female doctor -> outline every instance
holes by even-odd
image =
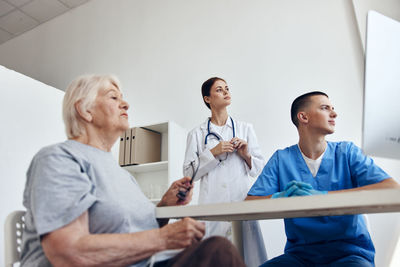
[[[202,86],[202,94],[205,105],[211,110],[211,117],[199,126],[190,131],[187,138],[187,145],[183,169],[185,176],[189,176],[195,181],[200,180],[199,204],[243,201],[246,197],[250,184],[249,176],[256,178],[264,166],[265,162],[260,150],[254,130],[251,124],[235,120],[228,115],[227,108],[231,103],[231,95],[226,81],[222,78],[214,77],[204,82]],[[253,221],[243,223],[243,235],[246,240],[246,232],[249,240],[253,240],[251,246],[257,245],[253,249],[261,250],[261,254],[265,254],[265,249],[258,223]],[[231,222],[206,222],[206,237],[218,235],[232,239]],[[248,264],[248,259],[245,263],[249,266],[257,264]],[[249,248],[245,249],[245,261],[246,259],[246,252]],[[245,230],[251,228],[251,232]]]

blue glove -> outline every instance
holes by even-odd
[[[298,188],[305,189],[313,189],[313,187],[309,184],[304,182],[293,180],[287,184],[284,189],[285,190],[286,190],[293,186],[294,185],[298,187]]]
[[[292,191],[292,196],[304,196],[319,195],[323,195],[328,193],[328,191],[322,191],[311,189],[306,189],[298,188],[298,189],[293,192]]]
[[[327,191],[322,191],[314,190],[312,186],[309,184],[304,182],[293,180],[287,184],[284,189],[284,191],[275,193],[271,196],[272,199],[285,197],[304,196],[310,195],[327,194]]]
[[[286,186],[284,191],[280,192],[275,192],[277,193],[272,194],[271,198],[273,199],[277,198],[288,197],[292,195],[292,193],[298,189],[297,185],[293,184],[290,187]]]

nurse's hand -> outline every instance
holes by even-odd
[[[284,187],[284,191],[274,193],[271,197],[272,199],[277,198],[287,197],[300,196],[301,193],[306,191],[302,191],[304,190],[308,190],[312,189],[312,186],[309,184],[304,182],[293,180],[292,180]]]
[[[312,185],[308,183],[294,180],[290,182],[285,186],[285,190],[288,190],[289,188],[293,188],[293,186],[296,186],[297,188],[291,192],[290,196],[304,196],[317,195],[326,194],[329,192],[325,191],[321,191],[313,189]]]
[[[328,191],[322,191],[311,189],[301,189],[299,188],[294,192],[292,196],[306,196],[317,195],[321,195],[328,194]]]
[[[287,197],[290,197],[294,195],[292,195],[298,188],[296,184],[292,184],[290,187],[286,186],[284,191],[274,193],[273,195],[272,193],[271,199]]]
[[[157,206],[159,207],[166,206],[185,205],[189,203],[191,201],[193,193],[193,184],[190,184],[191,177],[184,177],[180,179],[172,183],[172,184],[165,194],[163,196],[161,200],[158,204]],[[177,195],[179,191],[187,191],[186,198],[182,200],[177,197]]]
[[[329,193],[326,191],[322,191],[314,190],[312,186],[310,184],[303,182],[294,180],[290,182],[285,186],[284,191],[275,193],[271,196],[272,199],[276,198],[289,197],[304,196],[317,195],[325,194]]]
[[[224,153],[229,153],[234,152],[235,149],[233,144],[229,141],[220,141],[220,143],[210,150],[214,157],[216,157]]]
[[[285,190],[289,189],[290,188],[294,185],[301,189],[313,189],[313,186],[312,188],[311,184],[305,182],[294,180],[291,181],[287,184],[286,185],[284,189]]]

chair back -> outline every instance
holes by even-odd
[[[4,236],[5,246],[4,244],[5,252],[5,267],[12,267],[14,263],[16,263],[20,261],[21,250],[22,240],[23,231],[25,226],[24,219],[25,211],[14,211],[7,216],[4,227]]]

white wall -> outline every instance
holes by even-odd
[[[18,209],[23,209],[22,202],[22,196],[26,178],[26,172],[33,156],[43,146],[65,140],[64,128],[61,115],[61,105],[64,92],[49,86],[18,73],[7,69],[0,65],[0,90],[2,93],[0,100],[0,119],[1,123],[0,144],[1,151],[0,156],[0,169],[1,173],[0,190],[0,223],[1,227],[0,236],[0,265],[4,265],[4,242],[3,244],[4,236],[3,231],[5,218],[11,212]]]
[[[373,10],[392,18],[393,19],[400,21],[400,0],[352,0],[354,7],[355,14],[357,19],[357,23],[362,44],[364,51],[365,49],[365,42],[367,22],[367,14],[369,10]]]
[[[176,0],[162,1],[155,0],[143,1],[120,0],[116,1],[95,0],[83,5],[0,46],[0,63],[58,88],[65,88],[74,77],[86,72],[115,73],[121,78],[125,89],[125,94],[131,105],[132,122],[139,124],[172,119],[189,129],[203,121],[208,114],[200,95],[201,82],[213,75],[219,75],[227,79],[233,94],[232,114],[235,118],[253,122],[255,126],[263,149],[268,157],[278,147],[289,145],[297,140],[297,135],[289,120],[289,109],[291,101],[302,92],[315,89],[325,90],[331,96],[339,113],[337,133],[332,139],[351,139],[359,143],[361,138],[362,88],[363,58],[357,44],[357,29],[349,2],[345,0],[320,1],[316,0],[299,1],[238,1],[227,0],[213,1]]]
[[[255,0],[247,1],[233,0],[205,1],[185,0],[117,0],[112,2],[105,0],[93,0],[24,34],[1,45],[0,50],[0,63],[59,88],[64,88],[76,76],[87,72],[104,73],[115,73],[123,81],[125,97],[131,105],[130,114],[131,123],[140,125],[172,119],[188,130],[206,119],[208,111],[202,102],[200,91],[201,82],[216,74],[226,79],[232,90],[232,104],[230,112],[234,118],[254,123],[262,150],[267,158],[277,149],[297,142],[297,132],[290,122],[289,110],[292,100],[301,93],[311,90],[323,90],[329,94],[339,114],[336,133],[329,140],[351,140],[360,146],[361,137],[363,82],[363,52],[361,48],[357,23],[352,2],[345,0],[305,0],[301,1],[279,0]],[[378,266],[387,266],[387,254],[392,248],[382,238],[396,239],[388,229],[387,215],[379,215],[373,222],[374,239],[377,249],[376,261]],[[285,240],[281,220],[262,221],[269,257],[282,253]],[[387,171],[395,177],[400,177],[398,162],[388,165]]]

